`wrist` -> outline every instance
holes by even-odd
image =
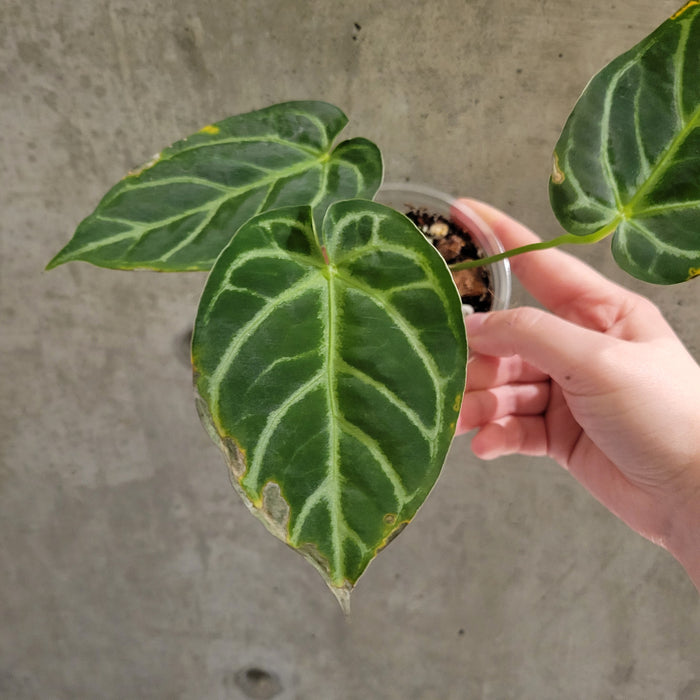
[[[669,552],[676,558],[686,571],[696,587],[700,592],[700,491],[695,496],[687,501],[684,508],[679,511],[674,519],[674,524],[672,532],[665,544]]]

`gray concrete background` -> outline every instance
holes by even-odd
[[[480,197],[502,206],[549,238],[559,232],[546,199],[551,150],[575,98],[593,73],[675,11],[678,0],[587,0],[442,0],[328,1],[255,0],[0,0],[0,157],[2,161],[0,264],[0,698],[256,698],[345,700],[394,699],[700,698],[700,597],[672,557],[629,531],[548,460],[511,458],[485,464],[471,456],[467,437],[457,440],[439,483],[412,525],[372,564],[355,592],[349,625],[315,571],[251,519],[230,486],[222,459],[198,423],[191,398],[190,375],[177,356],[178,339],[191,323],[204,276],[109,272],[76,262],[45,274],[43,267],[112,183],[171,141],[225,116],[291,98],[320,98],[336,103],[352,117],[348,135],[366,135],[383,148],[389,180],[412,179],[453,193]],[[661,289],[629,282],[658,302],[697,358],[700,354],[698,284]],[[606,244],[579,253],[619,280],[630,281],[616,270]],[[246,687],[244,672],[252,666],[275,675],[278,685],[255,674]]]

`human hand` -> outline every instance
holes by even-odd
[[[651,301],[611,282],[575,258],[555,249],[524,254],[510,259],[513,271],[528,291],[552,313],[529,307],[473,315],[466,320],[470,351],[465,395],[458,424],[458,434],[477,428],[471,447],[476,455],[486,460],[507,454],[548,455],[562,465],[600,501],[638,533],[667,548],[681,562],[700,590],[700,369]],[[531,231],[498,210],[475,200],[462,200],[488,222],[507,249],[539,241]]]

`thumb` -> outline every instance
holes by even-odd
[[[575,392],[576,377],[580,377],[581,387],[587,383],[581,375],[581,368],[591,368],[598,356],[613,343],[613,339],[595,331],[589,330],[541,310],[530,307],[521,307],[514,309],[487,313],[473,314],[467,318],[467,336],[470,348],[480,354],[499,357],[519,356],[527,363],[551,377],[559,384]]]

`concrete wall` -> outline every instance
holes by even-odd
[[[413,523],[369,569],[355,592],[349,625],[313,569],[262,529],[231,490],[222,459],[196,419],[182,347],[205,278],[200,274],[120,273],[74,263],[45,274],[43,267],[112,183],[163,146],[213,120],[289,98],[320,98],[336,103],[352,117],[348,135],[366,135],[384,149],[388,179],[421,181],[450,192],[483,198],[512,212],[548,238],[559,232],[546,197],[551,150],[575,98],[593,73],[675,11],[678,0],[587,0],[401,0],[340,2],[328,0],[0,0],[0,351],[0,698],[125,698],[432,699],[700,698],[700,597],[674,559],[616,521],[552,462],[512,457],[487,464],[470,455],[468,437],[457,440],[437,487]],[[662,289],[631,282],[661,306],[697,358],[700,354],[698,284]],[[621,281],[606,244],[579,253]]]

